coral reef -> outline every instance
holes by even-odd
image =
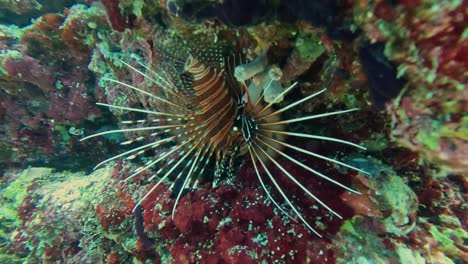
[[[466,261],[468,256],[462,242],[468,235],[466,228],[465,204],[466,194],[466,177],[450,177],[437,182],[429,175],[423,173],[426,183],[412,189],[391,169],[376,163],[376,160],[358,160],[361,164],[366,163],[377,170],[371,178],[358,177],[358,184],[363,196],[344,194],[340,198],[353,207],[357,215],[343,225],[335,238],[339,252],[337,262],[343,263],[351,260],[355,262],[366,261],[376,261],[380,263],[407,262],[424,263],[428,260],[432,263],[456,263],[457,260]],[[360,246],[352,247],[344,247],[351,244]],[[432,245],[430,249],[425,248],[428,244]]]
[[[89,214],[94,206],[93,193],[101,191],[108,175],[103,171],[98,171],[91,175],[84,175],[80,173],[54,173],[50,168],[30,168],[21,172],[13,173],[8,173],[2,177],[2,185],[6,185],[1,194],[2,200],[9,201],[1,206],[2,229],[0,259],[4,263],[23,263],[54,262],[66,259],[81,263],[80,258],[85,256],[87,260],[92,260],[93,255],[88,255],[88,251],[84,246],[93,246],[79,241],[82,240],[88,243],[93,243],[97,241],[86,236],[97,236],[92,232],[97,232],[96,225],[90,222],[92,218]]]
[[[9,164],[18,164],[26,162],[32,164],[48,164],[53,163],[60,167],[65,156],[69,156],[70,161],[74,159],[78,162],[84,158],[78,151],[83,145],[77,141],[82,134],[78,128],[83,125],[86,120],[93,120],[100,115],[100,111],[94,103],[99,91],[95,91],[92,87],[93,80],[87,67],[90,56],[90,49],[87,45],[87,38],[97,34],[96,29],[91,25],[103,22],[96,9],[76,6],[66,11],[66,15],[52,14],[46,14],[29,26],[22,28],[14,26],[1,26],[0,45],[1,49],[0,60],[0,80],[2,87],[0,94],[2,108],[6,110],[2,117],[0,133],[2,138],[1,149],[3,159],[2,166]]]
[[[466,173],[468,169],[465,157],[468,150],[468,141],[466,137],[466,102],[467,96],[465,87],[468,80],[466,74],[468,63],[466,59],[466,53],[468,49],[465,26],[467,1],[449,1],[445,2],[417,1],[402,4],[394,7],[382,1],[371,5],[368,1],[362,1],[356,8],[356,20],[362,27],[371,41],[377,41],[385,43],[384,54],[397,65],[398,76],[404,76],[409,83],[407,90],[400,98],[387,107],[392,114],[392,120],[393,126],[392,135],[399,144],[419,153],[424,159],[436,164],[448,173],[458,172]]]
[[[67,8],[68,2],[56,1],[63,7],[52,12],[37,10],[39,18],[24,27],[37,1],[6,1],[1,8],[13,13],[26,12],[21,18],[1,21],[23,21],[13,25],[0,25],[0,199],[0,263],[7,263],[150,263],[252,263],[267,262],[290,263],[468,263],[467,190],[468,155],[467,82],[466,0],[434,1],[427,0],[373,1],[190,1],[168,0],[137,1],[121,0],[90,1]],[[231,68],[240,81],[254,78],[249,89],[253,101],[268,84],[269,70],[276,69],[275,87],[287,87],[298,80],[298,87],[273,107],[283,107],[327,87],[323,96],[283,115],[286,119],[356,107],[362,110],[347,115],[290,125],[289,131],[324,135],[360,143],[369,149],[364,155],[334,142],[287,140],[312,151],[344,161],[371,173],[366,176],[296,152],[294,158],[361,192],[353,194],[309,174],[282,157],[276,159],[312,192],[344,217],[339,219],[321,207],[276,169],[271,171],[307,219],[326,236],[322,239],[309,232],[301,223],[287,217],[273,205],[257,181],[252,163],[248,160],[240,164],[235,178],[211,184],[212,172],[207,169],[207,180],[182,197],[173,220],[170,214],[175,200],[167,188],[170,183],[162,183],[141,205],[135,206],[155,183],[147,181],[151,172],[145,172],[127,181],[123,181],[142,161],[116,160],[90,174],[83,171],[127,149],[115,142],[140,137],[139,133],[111,134],[81,142],[81,136],[115,128],[126,128],[122,120],[139,120],[143,116],[125,110],[97,108],[96,101],[125,107],[165,108],[146,95],[129,90],[123,85],[107,81],[115,79],[155,93],[150,83],[123,64],[160,66],[164,54],[158,53],[158,45],[166,45],[161,38],[161,31],[193,41],[201,39],[227,48],[228,54],[240,59],[242,65]],[[162,146],[153,152],[165,152],[171,146]],[[179,157],[175,152],[162,166]],[[141,159],[148,160],[154,153],[145,153]],[[272,195],[282,202],[281,196],[273,190]],[[29,5],[18,12],[18,5]]]

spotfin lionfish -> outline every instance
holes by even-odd
[[[242,59],[237,56],[225,56],[221,46],[193,45],[179,37],[171,36],[158,38],[154,45],[154,61],[151,66],[137,61],[130,63],[122,62],[132,73],[138,75],[151,85],[153,92],[115,79],[104,78],[105,81],[124,87],[152,100],[158,105],[157,109],[127,107],[103,103],[96,104],[116,109],[147,114],[147,118],[141,120],[121,121],[127,125],[135,125],[135,127],[107,131],[87,136],[83,140],[112,133],[154,131],[144,136],[140,136],[120,143],[126,145],[154,138],[151,142],[144,144],[102,161],[95,168],[110,161],[123,157],[130,160],[147,152],[172,142],[172,146],[157,154],[124,180],[128,181],[142,172],[160,167],[148,180],[157,180],[156,184],[140,199],[135,208],[141,204],[162,183],[172,179],[170,188],[175,198],[172,214],[173,219],[179,201],[185,190],[196,188],[200,178],[211,164],[215,163],[215,179],[219,175],[233,173],[236,159],[246,157],[252,164],[261,186],[275,206],[288,217],[296,221],[274,198],[266,186],[264,176],[271,182],[295,215],[305,226],[318,236],[322,237],[307,221],[275,179],[269,167],[273,165],[309,196],[337,217],[343,218],[312,193],[278,162],[276,157],[280,156],[318,176],[354,193],[359,193],[299,161],[281,150],[286,148],[364,173],[366,172],[353,166],[285,142],[287,136],[318,140],[332,141],[353,146],[361,149],[365,148],[351,142],[335,138],[304,133],[289,132],[285,129],[288,124],[355,111],[354,109],[330,112],[284,120],[280,119],[280,114],[309,100],[323,93],[326,88],[276,110],[272,106],[297,86],[297,82],[284,89],[280,85],[281,74],[279,68],[273,67],[265,70],[265,56],[248,63],[242,64]],[[177,152],[180,158],[169,160]],[[262,168],[266,175],[262,175]]]

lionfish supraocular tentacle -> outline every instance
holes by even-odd
[[[223,160],[231,160],[240,153],[248,153],[260,184],[273,204],[288,217],[296,221],[273,197],[265,184],[258,166],[259,163],[270,181],[300,221],[317,236],[322,237],[306,220],[272,175],[267,163],[272,164],[311,198],[337,217],[342,218],[338,213],[328,206],[310,191],[280,164],[276,158],[280,156],[302,168],[350,192],[358,192],[315,170],[282,151],[286,148],[337,164],[356,171],[367,174],[364,170],[339,161],[284,142],[285,136],[330,141],[348,145],[365,150],[365,148],[351,142],[335,138],[304,133],[294,133],[283,130],[285,125],[317,118],[343,114],[358,110],[352,109],[318,114],[285,120],[279,118],[280,114],[325,92],[326,88],[276,110],[271,110],[272,106],[297,86],[297,82],[284,89],[269,95],[268,104],[263,107],[261,101],[274,79],[270,81],[253,103],[248,98],[247,84],[233,79],[236,58],[223,61],[219,53],[212,56],[206,56],[208,61],[203,61],[203,52],[196,52],[187,47],[179,53],[169,52],[161,54],[162,61],[155,69],[136,61],[140,69],[128,63],[121,62],[128,68],[152,83],[159,90],[157,95],[153,93],[120,81],[106,78],[104,80],[127,88],[157,102],[159,111],[97,103],[102,106],[147,114],[156,118],[132,121],[122,121],[122,124],[142,126],[141,127],[117,129],[88,136],[81,140],[112,133],[127,132],[157,131],[145,136],[140,136],[120,143],[126,145],[142,141],[150,137],[159,137],[160,139],[124,152],[99,163],[96,168],[107,162],[120,158],[132,159],[141,155],[150,149],[154,149],[171,142],[176,144],[159,153],[151,160],[147,161],[123,181],[127,181],[159,164],[164,163],[153,175],[149,177],[149,181],[157,180],[145,195],[139,199],[135,207],[139,206],[146,199],[167,179],[173,180],[168,189],[177,192],[171,216],[173,218],[184,190],[190,187],[194,189],[211,161],[215,160],[219,170],[224,169],[218,164],[224,164]],[[167,161],[170,156],[177,153],[180,158]],[[195,53],[202,55],[198,58]],[[234,164],[229,161],[228,166]]]

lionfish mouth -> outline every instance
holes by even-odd
[[[125,145],[160,137],[158,139],[134,148],[100,162],[95,169],[108,162],[121,158],[132,159],[168,143],[174,143],[173,146],[157,154],[127,177],[124,181],[128,181],[141,173],[153,169],[157,164],[166,163],[150,177],[149,181],[158,180],[155,184],[138,202],[135,207],[139,206],[160,185],[169,179],[173,179],[170,190],[176,190],[175,201],[172,211],[172,219],[184,190],[196,188],[200,178],[212,160],[216,162],[216,176],[232,172],[232,160],[244,156],[250,159],[260,184],[268,197],[277,208],[292,220],[296,219],[273,198],[264,181],[264,176],[268,178],[299,220],[312,232],[322,237],[306,220],[271,173],[269,166],[274,166],[309,196],[334,215],[342,219],[340,215],[312,193],[277,161],[276,157],[280,156],[315,175],[341,187],[350,192],[359,194],[359,192],[340,183],[287,154],[282,150],[286,148],[366,174],[368,173],[356,167],[285,142],[286,136],[318,140],[331,141],[352,146],[364,150],[365,148],[354,143],[336,138],[310,134],[289,132],[284,129],[286,125],[313,119],[343,114],[358,110],[354,109],[323,113],[284,120],[279,115],[325,92],[324,89],[276,110],[271,107],[296,87],[297,82],[284,89],[279,86],[279,78],[255,78],[262,75],[265,70],[264,59],[235,67],[235,60],[224,59],[220,50],[203,51],[179,40],[183,44],[162,46],[158,49],[160,60],[154,68],[139,62],[129,63],[121,61],[127,68],[151,83],[156,93],[113,79],[103,78],[103,80],[125,87],[151,99],[159,105],[158,110],[134,108],[102,103],[98,105],[116,109],[147,114],[149,118],[141,120],[121,121],[127,125],[135,125],[135,127],[107,131],[86,136],[82,140],[113,133],[117,133],[151,131],[146,135],[119,143]],[[181,155],[178,160],[168,160],[173,153]],[[181,188],[175,188],[176,182],[181,184]]]

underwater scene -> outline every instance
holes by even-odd
[[[0,0],[0,264],[31,263],[210,263],[344,263],[375,264],[388,263],[433,264],[468,263],[468,68],[468,0],[39,0]]]

